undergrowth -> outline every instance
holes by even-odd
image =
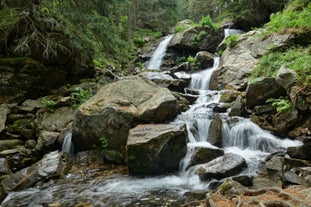
[[[282,65],[293,70],[297,73],[297,81],[301,83],[302,85],[306,85],[310,84],[311,78],[311,44],[308,48],[299,47],[294,47],[287,50],[283,52],[278,51],[274,52],[270,52],[262,57],[261,58],[258,66],[253,72],[251,76],[251,80],[257,79],[259,77],[275,77],[279,69]]]

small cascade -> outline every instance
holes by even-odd
[[[214,59],[214,63],[212,68],[209,68],[204,70],[197,73],[192,74],[191,77],[191,82],[189,88],[193,89],[202,90],[206,90],[209,88],[210,78],[214,70],[216,70],[219,64],[220,59],[219,57],[215,57]]]
[[[72,130],[70,130],[65,134],[64,138],[61,151],[63,152],[67,152],[69,155],[73,155],[74,153],[74,146],[72,142]]]
[[[226,28],[225,30],[224,28],[224,34],[225,38],[226,38],[233,35],[237,34],[241,34],[245,32],[243,30],[235,29]]]
[[[155,50],[147,67],[148,69],[152,69],[159,70],[162,63],[162,60],[165,55],[167,48],[168,45],[170,41],[173,36],[172,34],[167,36],[163,39],[163,40],[159,45],[156,50]]]

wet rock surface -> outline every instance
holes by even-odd
[[[128,170],[130,175],[157,175],[172,172],[178,171],[179,167],[180,160],[185,156],[186,152],[186,143],[187,135],[185,125],[162,125],[140,125],[130,130],[126,148],[127,156],[127,160]]]
[[[80,151],[92,148],[95,145],[101,147],[100,138],[105,137],[109,144],[108,149],[112,150],[120,154],[120,157],[124,157],[126,141],[128,136],[129,129],[140,123],[148,123],[152,122],[159,123],[172,119],[177,115],[178,109],[177,100],[168,89],[158,86],[146,78],[132,76],[120,81],[106,85],[93,97],[88,101],[79,107],[76,111],[73,126],[73,141],[76,147],[75,150]]]
[[[9,175],[1,181],[1,186],[6,194],[13,191],[18,191],[32,186],[36,183],[40,181],[47,180],[53,177],[61,176],[66,174],[69,168],[68,160],[64,154],[55,151],[49,153],[44,156],[42,160],[31,166],[15,173]]]
[[[199,168],[196,172],[202,180],[209,180],[214,178],[219,179],[235,175],[242,171],[245,166],[246,168],[246,163],[244,158],[240,156],[235,154],[229,153],[230,154],[226,154],[221,157],[217,158],[206,164],[205,164]]]

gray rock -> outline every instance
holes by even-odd
[[[246,188],[239,183],[230,178],[227,178],[224,183],[220,185],[217,189],[217,192],[221,193],[221,195],[222,195],[229,199],[230,198],[232,198],[232,196],[239,195],[243,194]]]
[[[58,142],[58,138],[60,135],[61,134],[57,132],[41,131],[37,142],[36,149],[36,150],[41,151],[46,151],[44,152],[53,151],[57,149],[60,149],[60,143]]]
[[[246,105],[249,107],[253,107],[257,105],[265,104],[266,100],[270,98],[278,98],[286,94],[286,92],[283,88],[283,87],[278,84],[274,78],[264,78],[263,80],[253,83],[249,84],[246,90]]]
[[[307,160],[311,161],[311,145],[307,144],[304,144],[304,145],[292,147],[288,147],[287,152],[290,156],[290,157],[298,159]]]
[[[40,102],[42,101],[36,100],[29,100],[31,99],[24,101],[21,106],[18,107],[19,111],[22,113],[35,113],[38,109],[43,107],[44,105]]]
[[[146,78],[135,76],[131,76],[117,82],[105,85],[97,94],[79,107],[76,111],[73,124],[73,134],[72,138],[75,146],[75,151],[81,151],[93,148],[95,146],[101,146],[100,137],[107,139],[108,145],[107,150],[113,150],[119,153],[124,157],[125,153],[125,147],[128,135],[130,129],[141,123],[160,123],[172,119],[177,115],[178,109],[177,100],[167,88],[162,88]]]
[[[193,27],[177,33],[173,36],[169,43],[168,47],[171,48],[182,50],[187,50],[198,51],[202,50],[206,51],[215,52],[218,45],[222,40],[223,38],[219,33],[221,32],[219,31],[213,31],[212,29],[209,31],[205,31],[210,35],[206,35],[196,42],[193,41],[203,29],[197,27]]]
[[[6,104],[1,104],[0,107],[0,133],[5,129],[5,125],[7,118],[8,113],[9,115],[10,110]]]
[[[57,132],[65,128],[73,121],[75,109],[74,109],[70,107],[62,107],[52,111],[45,111],[38,113],[38,119],[36,120],[38,123],[38,130],[41,131],[46,131]]]
[[[127,143],[127,160],[128,170],[130,175],[156,175],[163,174],[171,172],[178,171],[179,167],[179,163],[181,159],[185,156],[186,152],[186,143],[187,135],[185,125],[162,124],[154,125],[150,124],[148,125],[140,125],[130,130]]]
[[[285,90],[289,89],[289,88],[296,80],[297,75],[295,71],[292,70],[285,67],[286,66],[281,66],[276,76],[276,80],[278,84],[282,86]]]
[[[20,140],[0,140],[0,151],[6,150],[9,149],[13,149],[17,147],[18,146],[24,145],[24,142]]]
[[[47,154],[41,160],[29,167],[23,169],[13,174],[11,174],[4,178],[1,182],[2,187],[5,193],[9,193],[9,192],[22,190],[32,186],[36,183],[42,180],[47,180],[51,178],[59,176],[64,175],[68,172],[70,166],[68,164],[68,159],[65,154],[54,151]]]
[[[199,176],[201,180],[209,180],[213,178],[220,179],[238,174],[239,173],[247,166],[246,162],[244,158],[236,154],[229,153],[215,159],[208,163],[201,166],[196,172]]]
[[[201,67],[204,68],[208,68],[212,67],[214,63],[214,59],[215,55],[206,51],[201,51],[197,53],[195,57],[196,61],[199,62]]]
[[[222,119],[220,117],[218,113],[213,119],[209,127],[208,134],[208,142],[215,146],[220,147],[222,147],[223,139],[223,135],[222,131],[223,125]]]
[[[295,109],[293,109],[289,111],[284,111],[276,114],[273,118],[273,122],[274,130],[279,133],[286,133],[296,124],[299,119],[299,111]]]
[[[278,187],[282,188],[283,182],[283,172],[284,162],[284,158],[279,156],[273,156],[270,160],[266,162],[265,166],[263,167],[258,175],[258,176],[253,179],[253,187],[257,188],[268,187]]]
[[[277,48],[283,47],[289,44],[294,37],[295,36],[289,33],[281,34],[274,34],[267,38],[261,35],[257,35],[257,31],[251,31],[239,36],[236,46],[232,48],[228,48],[223,52],[222,57],[221,73],[217,77],[213,76],[216,80],[218,77],[223,76],[222,88],[231,88],[239,90],[244,90],[246,87],[252,72],[258,63],[258,58],[268,51],[271,47],[272,44]],[[215,82],[213,79],[211,82]]]
[[[201,164],[207,163],[214,159],[223,155],[224,155],[224,151],[221,149],[215,147],[211,147],[193,146],[195,147],[187,146],[190,147],[190,152],[193,151],[189,162],[187,167],[186,165],[186,169],[196,165]]]
[[[10,174],[11,172],[11,170],[10,170],[6,160],[5,158],[0,158],[0,176]]]
[[[245,110],[244,111],[245,104],[243,99],[241,95],[239,95],[234,102],[229,113],[229,116],[242,116]]]

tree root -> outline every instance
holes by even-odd
[[[242,207],[244,201],[247,206],[254,206],[254,205],[262,207],[283,207],[306,206],[310,206],[310,204],[303,200],[287,192],[280,188],[274,187],[270,188],[252,189],[248,189],[241,195],[237,195],[233,196],[229,199],[225,198],[223,195],[218,192],[214,193],[208,193],[206,196],[205,207],[220,207],[215,204],[216,200],[222,201],[227,202],[225,201],[232,202],[233,198],[236,204],[235,207]],[[267,198],[265,194],[274,196],[271,200],[267,200]],[[242,200],[242,196],[244,196],[243,198]]]
[[[206,205],[205,204],[205,200],[198,200],[200,201],[195,201],[184,204],[179,207],[197,207],[203,205],[205,207]]]

